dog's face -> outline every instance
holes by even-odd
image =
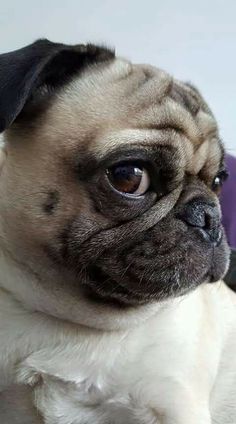
[[[225,273],[228,261],[228,249],[220,222],[220,209],[217,194],[225,176],[223,152],[214,117],[199,93],[192,86],[176,81],[164,72],[152,67],[132,64],[124,60],[115,58],[112,52],[90,46],[73,48],[41,42],[18,52],[3,57],[0,109],[2,129],[9,127],[5,134],[5,147],[6,157],[1,170],[0,186],[1,246],[5,253],[28,272],[32,272],[40,285],[51,295],[56,295],[63,286],[63,293],[70,293],[79,306],[81,296],[89,301],[126,308],[184,294],[206,281],[213,282],[219,280]],[[12,77],[10,63],[15,63],[20,77]]]

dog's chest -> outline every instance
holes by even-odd
[[[112,383],[108,384],[105,380],[102,384],[97,381],[86,380],[79,384],[65,382],[46,375],[42,384],[35,388],[34,395],[37,406],[44,420],[45,424],[90,424],[88,423],[101,424],[107,423],[116,424],[135,424],[152,423],[154,419],[152,412],[147,407],[141,406],[137,398],[133,397],[132,391],[120,384],[115,383],[115,391],[112,387]]]
[[[19,372],[19,380],[31,385],[35,402],[45,424],[102,424],[106,423],[113,424],[129,424],[158,423],[150,408],[144,405],[140,393],[140,382],[145,374],[140,361],[140,351],[137,356],[137,349],[133,355],[127,345],[128,357],[124,349],[120,350],[119,345],[115,343],[115,346],[110,345],[106,352],[99,344],[86,355],[83,351],[71,348],[66,351],[42,352],[36,353],[27,359]]]

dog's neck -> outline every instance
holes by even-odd
[[[68,321],[96,329],[108,331],[113,330],[121,330],[135,327],[141,324],[148,319],[162,310],[168,308],[169,303],[173,305],[174,301],[155,303],[136,307],[120,308],[89,301],[83,296],[75,298],[65,285],[63,290],[61,283],[58,286],[58,291],[49,293],[48,289],[53,283],[55,286],[55,281],[48,280],[43,282],[38,279],[36,274],[30,273],[29,269],[25,269],[0,248],[0,287],[9,293],[9,295],[22,304],[25,309],[31,311],[37,311],[60,319],[64,321]],[[52,278],[56,279],[52,272]]]

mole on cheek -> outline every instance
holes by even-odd
[[[47,196],[47,198],[44,204],[43,205],[43,211],[48,215],[52,215],[54,212],[59,202],[60,198],[59,192],[57,191],[50,191]]]

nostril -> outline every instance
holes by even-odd
[[[201,233],[205,240],[209,240],[212,244],[219,244],[222,238],[222,233],[218,208],[215,204],[206,203],[206,201],[201,201],[198,199],[194,199],[183,207],[182,211],[178,214],[178,218],[187,223],[188,226],[195,227]]]
[[[205,228],[209,221],[209,225],[210,223],[210,217],[206,219],[206,214],[204,208],[202,204],[187,204],[178,216],[181,219],[185,222],[190,226],[201,228]]]
[[[212,215],[211,214],[206,212],[205,215],[205,220],[204,218],[205,223],[204,228],[206,231],[209,230],[215,226],[214,223],[214,219]]]
[[[218,246],[222,240],[223,234],[220,224],[219,226],[210,228],[211,229],[200,229],[202,235],[204,239],[211,242],[214,246]]]

